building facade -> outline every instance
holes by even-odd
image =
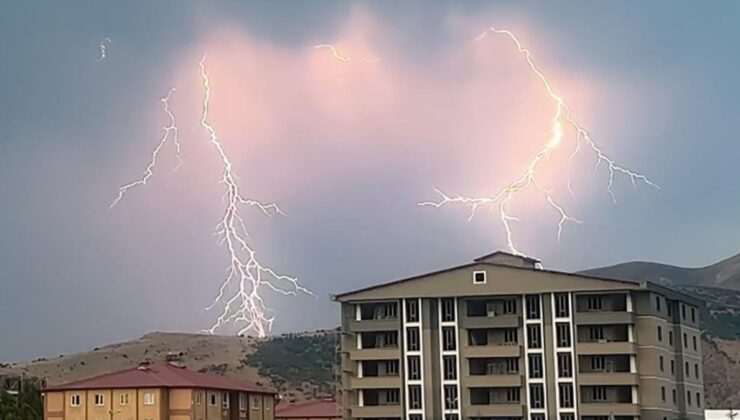
[[[44,392],[44,420],[274,420],[275,393],[252,385],[243,384],[223,377],[195,372],[167,364],[148,365],[48,388]]]
[[[700,300],[654,284],[542,270],[535,260],[499,252],[476,259],[473,263],[334,296],[342,308],[343,419],[457,420],[461,419],[600,420],[659,420],[698,419],[703,417],[703,391],[699,321]]]

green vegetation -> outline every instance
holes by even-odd
[[[257,350],[244,361],[246,365],[258,368],[261,375],[272,378],[273,382],[279,386],[289,385],[298,387],[306,383],[314,385],[325,391],[329,391],[334,383],[338,361],[338,343],[339,335],[338,331],[334,330],[310,335],[289,334],[273,338],[258,345]]]
[[[0,420],[40,420],[43,416],[43,406],[40,387],[35,381],[24,381],[17,394],[1,389],[0,390]]]

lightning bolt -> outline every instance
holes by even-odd
[[[450,204],[461,204],[470,207],[470,221],[482,205],[497,209],[506,235],[507,246],[512,253],[523,255],[514,244],[511,222],[519,220],[507,211],[508,206],[519,194],[531,189],[538,191],[547,203],[559,215],[557,239],[560,240],[565,222],[581,223],[583,222],[569,215],[561,204],[556,200],[551,191],[541,185],[536,175],[537,170],[554,152],[560,146],[564,133],[564,124],[576,130],[576,145],[570,157],[571,162],[580,154],[584,145],[594,153],[597,159],[595,168],[599,168],[602,164],[606,165],[609,175],[607,190],[614,203],[616,199],[612,188],[615,175],[620,174],[628,177],[634,187],[639,182],[659,189],[658,185],[654,183],[644,175],[619,165],[611,158],[594,142],[589,133],[572,114],[571,110],[561,96],[557,94],[551,83],[534,62],[530,52],[510,30],[498,29],[492,26],[473,40],[480,41],[489,33],[503,35],[509,38],[523,55],[530,70],[543,85],[547,94],[556,103],[549,137],[543,147],[532,159],[521,174],[492,196],[482,197],[472,197],[457,195],[449,195],[436,188],[436,193],[440,196],[440,200],[419,203],[420,206],[431,206],[437,208]],[[573,193],[569,178],[568,189]]]
[[[99,48],[100,54],[98,60],[99,61],[106,59],[107,55],[107,47],[112,44],[112,40],[110,38],[106,37],[99,44]]]
[[[301,286],[296,278],[279,274],[271,268],[262,264],[256,257],[255,252],[247,240],[248,236],[244,221],[239,212],[240,207],[244,205],[256,208],[267,216],[274,214],[283,214],[279,207],[273,203],[264,204],[258,201],[244,197],[240,190],[232,164],[215,129],[209,122],[209,105],[211,93],[210,81],[207,74],[205,63],[205,53],[199,64],[204,93],[201,123],[220,158],[223,165],[222,182],[226,187],[225,197],[227,205],[223,217],[217,226],[217,232],[226,248],[229,256],[229,265],[226,276],[209,310],[221,304],[222,310],[216,321],[207,332],[214,333],[221,327],[227,324],[241,325],[240,334],[253,330],[260,337],[264,337],[271,329],[274,317],[267,315],[268,310],[260,291],[265,288],[286,295],[295,295],[302,293],[313,295],[311,291]],[[229,290],[236,288],[235,292],[228,296]],[[287,288],[279,286],[287,284]]]
[[[156,166],[158,157],[161,151],[166,145],[171,140],[175,147],[175,155],[178,162],[174,170],[176,170],[181,166],[183,162],[180,155],[181,145],[179,139],[178,129],[175,118],[169,107],[169,100],[176,89],[171,87],[166,96],[159,98],[163,104],[163,108],[169,119],[169,124],[162,127],[163,133],[157,145],[151,154],[151,158],[141,177],[131,182],[120,187],[118,195],[113,201],[110,206],[111,209],[120,202],[128,191],[140,185],[145,185],[154,174],[154,167]]]
[[[331,44],[320,44],[312,46],[315,49],[326,49],[330,51],[333,57],[343,62],[349,62],[353,59],[351,57],[341,54],[335,46]],[[369,63],[374,63],[380,60],[380,58],[376,56],[362,57],[362,61]]]

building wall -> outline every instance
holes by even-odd
[[[87,391],[67,391],[64,393],[65,407],[65,420],[87,420]],[[77,406],[71,406],[71,399],[73,395],[80,395],[80,404]]]
[[[44,415],[45,419],[50,420],[64,420],[65,401],[63,392],[50,392],[45,394],[44,403]]]
[[[116,389],[111,391],[112,397],[111,403],[113,414],[111,420],[131,420],[138,419],[138,414],[137,395],[138,391],[135,389]]]
[[[193,390],[189,389],[170,389],[168,393],[168,416],[169,420],[192,420],[194,415],[193,398]]]

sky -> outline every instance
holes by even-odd
[[[198,64],[204,53],[212,87],[211,120],[234,163],[242,190],[249,197],[280,204],[285,216],[266,217],[253,209],[243,209],[250,240],[261,260],[285,274],[294,275],[315,294],[289,297],[267,292],[266,301],[276,318],[273,333],[335,327],[339,314],[329,295],[463,263],[507,245],[498,214],[482,208],[471,221],[467,207],[420,208],[417,203],[436,199],[435,186],[452,195],[491,196],[519,175],[549,138],[555,106],[509,40],[503,37],[474,38],[491,25],[516,32],[572,111],[602,149],[622,165],[647,175],[660,189],[615,178],[615,204],[607,193],[608,172],[585,150],[570,162],[576,134],[566,129],[559,148],[536,175],[580,224],[567,223],[558,241],[556,214],[539,193],[527,192],[511,204],[513,238],[521,251],[541,259],[546,268],[572,271],[639,259],[688,266],[706,265],[740,252],[740,199],[736,161],[739,153],[740,65],[740,3],[667,1],[477,2],[264,2],[260,1],[2,2],[0,9],[0,275],[0,361],[9,361],[71,353],[157,331],[198,332],[211,326],[219,313],[206,310],[218,291],[229,259],[213,232],[224,210],[221,165],[199,121],[203,96]],[[160,99],[175,86],[170,105],[179,127],[183,164],[177,171],[173,148],[164,149],[151,181],[109,209],[120,185],[140,177],[167,121]],[[334,43],[348,63],[313,45]],[[111,40],[101,61],[99,43]],[[566,190],[568,176],[576,195]]]

